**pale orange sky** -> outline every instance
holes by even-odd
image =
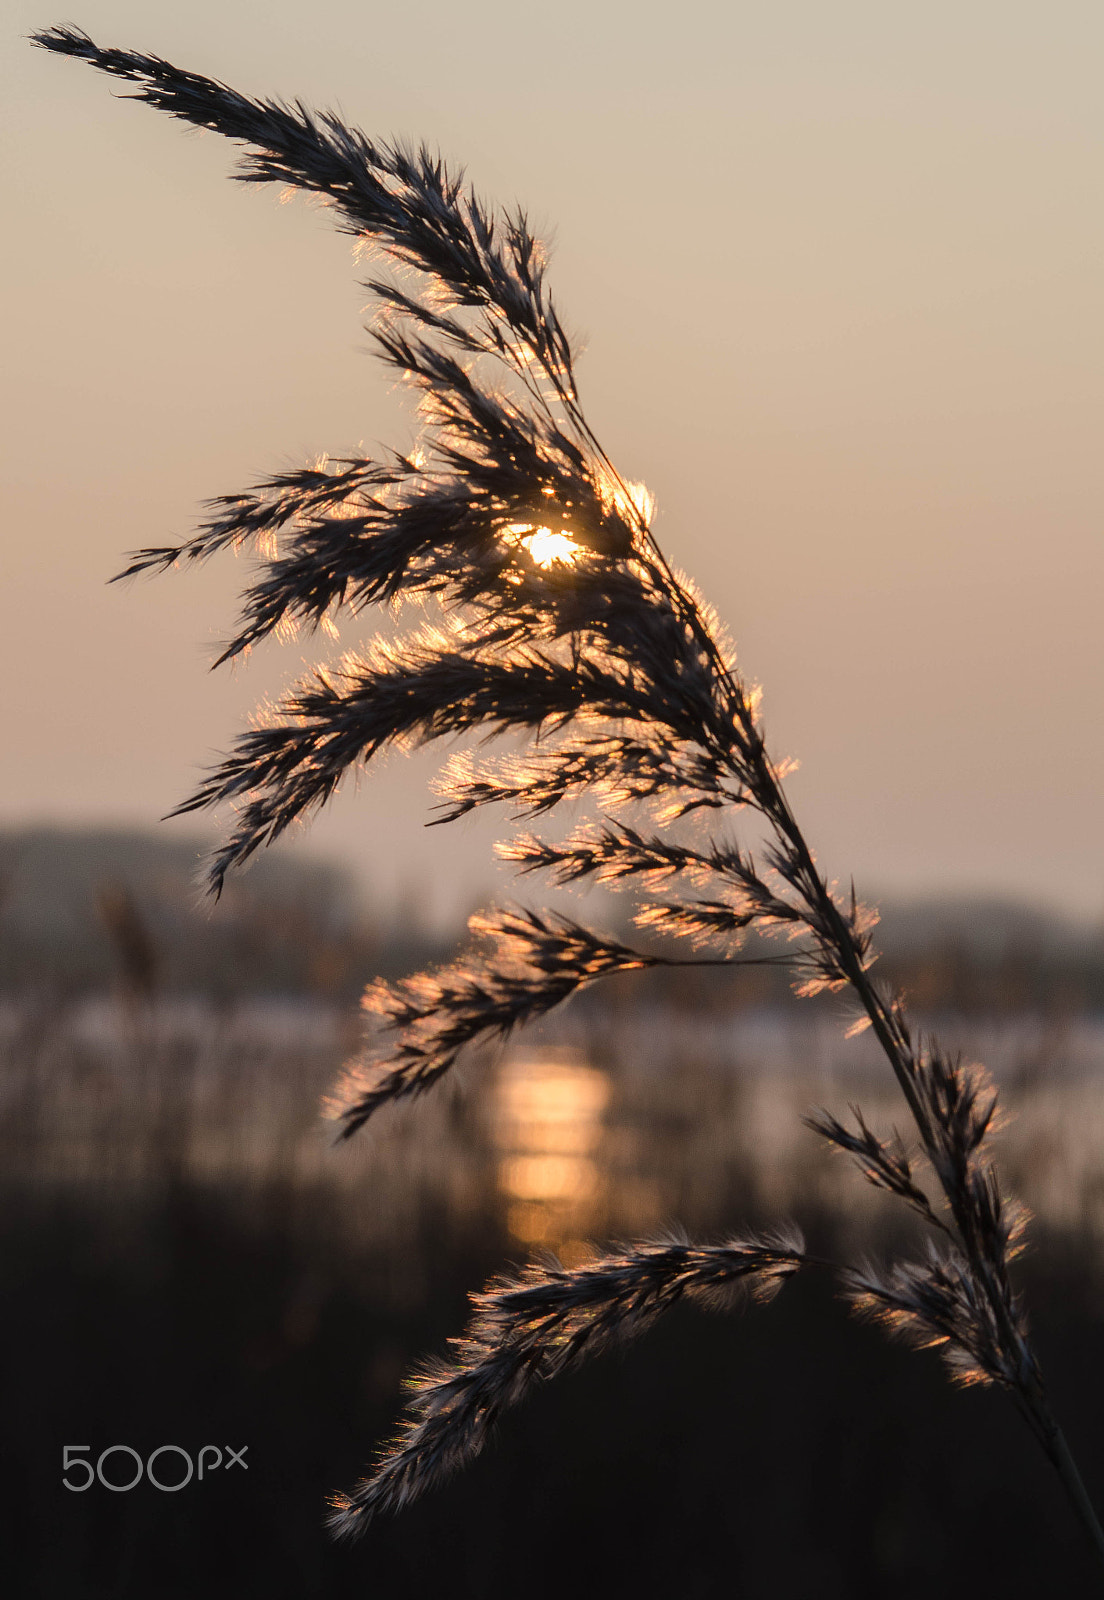
[[[671,560],[694,574],[738,641],[746,673],[763,684],[772,746],[802,760],[790,793],[824,868],[872,892],[980,891],[1030,896],[1087,915],[1104,915],[1103,316],[1104,8],[1092,3],[750,4],[371,5],[352,1],[74,0],[64,12],[19,0],[7,9],[0,49],[4,234],[2,661],[6,739],[0,822],[118,820],[149,826],[187,792],[256,700],[301,669],[311,642],[259,653],[237,674],[205,672],[245,572],[231,560],[127,588],[104,586],[128,548],[184,538],[202,500],[321,451],[410,441],[410,415],[366,350],[352,248],[319,210],[227,183],[230,147],[114,97],[102,75],[26,47],[25,33],[60,20],[257,92],[335,105],[370,132],[437,142],[491,199],[525,201],[538,228],[555,236],[551,283],[568,324],[587,336],[581,379],[589,416],[625,474],[646,480],[659,500],[658,534]],[[394,760],[313,827],[315,848],[351,860],[383,895],[421,896],[441,910],[496,880],[485,829],[422,831],[424,783],[435,762]]]

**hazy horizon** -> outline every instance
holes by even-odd
[[[105,587],[131,547],[179,541],[195,523],[201,501],[322,452],[411,441],[411,410],[364,350],[362,268],[322,211],[228,183],[232,148],[116,98],[100,73],[29,49],[25,33],[61,20],[256,93],[335,105],[370,133],[438,143],[490,200],[526,202],[537,230],[554,236],[550,281],[567,325],[588,335],[580,376],[587,410],[615,460],[658,495],[657,534],[672,561],[692,574],[737,640],[746,674],[761,683],[773,750],[802,760],[789,791],[824,868],[870,894],[995,893],[1097,918],[1104,914],[1102,589],[1104,492],[1099,80],[1104,14],[1085,3],[1048,9],[945,2],[913,14],[872,4],[690,7],[657,19],[619,5],[531,13],[499,3],[370,15],[342,0],[300,8],[200,0],[186,11],[129,0],[87,0],[71,14],[17,0],[2,49],[7,244],[0,270],[10,312],[4,426],[3,674],[8,743],[0,822],[156,826],[263,699],[314,658],[310,639],[262,651],[235,672],[206,673],[246,570],[227,561],[133,586]],[[392,758],[318,819],[307,838],[314,853],[349,862],[387,899],[417,896],[439,918],[505,880],[493,864],[490,823],[423,831],[436,753]],[[341,625],[343,647],[372,630],[369,618]]]

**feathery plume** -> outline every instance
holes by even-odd
[[[788,1229],[768,1237],[733,1238],[716,1245],[691,1245],[679,1238],[630,1246],[567,1272],[557,1261],[532,1265],[517,1279],[502,1279],[472,1298],[474,1314],[464,1336],[453,1341],[453,1360],[427,1366],[413,1381],[408,1423],[370,1476],[350,1494],[333,1497],[330,1525],[340,1538],[357,1537],[377,1514],[397,1511],[474,1459],[503,1411],[519,1403],[534,1384],[565,1373],[608,1346],[639,1334],[652,1320],[684,1299],[724,1304],[740,1286],[760,1300],[768,1299],[804,1262],[804,1242],[798,1230]]]

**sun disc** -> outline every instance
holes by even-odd
[[[565,529],[556,531],[546,526],[534,526],[530,524],[512,524],[507,531],[515,536],[537,566],[547,569],[555,564],[571,563],[578,557],[582,548]]]

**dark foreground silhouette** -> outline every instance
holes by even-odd
[[[771,1306],[729,1313],[677,1312],[636,1345],[547,1390],[506,1419],[496,1442],[475,1467],[395,1521],[381,1521],[355,1549],[335,1547],[323,1530],[324,1492],[352,1483],[398,1415],[402,1372],[464,1323],[465,1291],[520,1254],[492,1204],[458,1218],[426,1208],[413,1232],[390,1248],[350,1246],[325,1205],[284,1184],[236,1190],[177,1178],[135,1200],[95,1190],[6,1193],[2,1219],[5,1548],[8,1594],[75,1597],[334,1596],[698,1595],[828,1597],[999,1594],[1008,1597],[1091,1592],[1089,1566],[1057,1484],[1007,1400],[994,1393],[954,1394],[933,1355],[918,1359],[852,1319],[818,1282],[792,1282]],[[1104,1434],[1097,1365],[1104,1335],[1104,1285],[1069,1239],[1047,1238],[1026,1267],[1040,1344],[1092,1487],[1104,1480]],[[248,1468],[214,1472],[173,1494],[142,1483],[129,1493],[62,1488],[62,1447],[130,1443],[144,1459],[159,1445],[246,1447]],[[811,1239],[831,1248],[831,1218],[805,1215]],[[116,1455],[107,1472],[123,1483],[132,1475],[130,1457]],[[169,1483],[182,1474],[170,1455],[156,1468]]]

